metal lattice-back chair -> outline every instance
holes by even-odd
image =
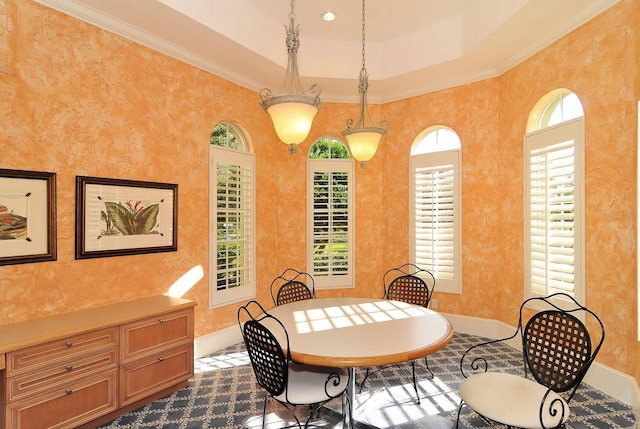
[[[281,274],[272,281],[270,288],[272,298],[275,305],[280,305],[296,301],[315,298],[315,286],[313,277],[308,273],[299,271],[293,268],[288,268]]]
[[[406,264],[400,267],[391,269],[386,272],[383,277],[383,282],[385,286],[385,299],[401,301],[425,307],[428,307],[435,285],[435,279],[432,273],[413,264]]]
[[[262,425],[264,429],[267,403],[271,397],[284,406],[294,419],[299,429],[306,428],[314,415],[319,415],[320,408],[330,400],[342,396],[344,401],[349,400],[345,395],[349,377],[347,369],[341,368],[321,367],[295,363],[290,355],[289,336],[283,324],[276,318],[268,314],[258,302],[251,301],[238,309],[238,321],[254,373],[258,384],[268,392],[264,400]],[[311,409],[303,427],[294,410],[297,406],[307,406]],[[343,402],[343,410],[349,409]],[[256,311],[252,314],[251,307],[255,307]]]
[[[462,408],[465,404],[487,420],[513,427],[539,428],[543,429],[563,427],[570,416],[569,403],[601,348],[605,335],[604,327],[599,317],[566,293],[558,293],[545,297],[530,298],[521,305],[518,327],[511,337],[480,343],[468,349],[461,358],[460,367],[464,379],[460,386],[461,403],[458,412],[458,422]],[[488,370],[492,359],[482,354],[493,344],[516,339],[519,334],[523,352],[524,376]],[[537,308],[544,304],[545,309],[535,314],[525,323],[523,312],[533,304]]]
[[[414,264],[408,263],[401,266],[387,270],[383,276],[384,296],[385,299],[400,301],[424,307],[428,307],[435,285],[435,278],[432,273]],[[416,402],[420,405],[420,398],[417,386],[415,364],[415,360],[410,361],[412,373],[412,381],[416,396]],[[367,368],[359,388],[362,390],[367,378],[374,372]],[[433,377],[433,373],[428,365],[426,356],[424,359],[426,367],[431,377]]]

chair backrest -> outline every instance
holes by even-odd
[[[288,364],[291,356],[284,352],[282,347],[272,330],[265,326],[265,322],[276,329],[281,329],[286,341],[286,350],[289,350],[289,339],[285,328],[278,319],[268,314],[258,302],[251,301],[238,309],[238,321],[244,341],[258,384],[273,396],[278,396],[285,391],[288,381]],[[255,306],[260,312],[256,315],[251,312],[250,306]]]
[[[539,383],[556,392],[565,392],[573,390],[571,397],[581,382],[599,351],[604,340],[604,327],[599,317],[576,301],[569,294],[557,293],[547,297],[531,298],[525,301],[520,308],[520,321],[519,325],[521,330],[525,368]],[[549,308],[534,314],[527,322],[522,328],[523,310],[534,301],[546,302]],[[595,332],[590,332],[584,322],[578,318],[588,319]]]
[[[414,264],[405,264],[399,267],[390,269],[383,275],[384,293],[384,298],[394,300],[401,301],[425,307],[428,307],[435,285],[435,279],[432,273],[419,267]]]
[[[299,271],[293,268],[288,268],[281,274],[272,281],[270,288],[273,301],[275,305],[280,305],[296,301],[315,298],[315,287],[313,277],[308,273]]]

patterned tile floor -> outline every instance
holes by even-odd
[[[196,361],[196,374],[187,387],[139,409],[119,417],[102,428],[136,429],[143,428],[166,429],[241,428],[254,429],[261,427],[264,392],[256,382],[242,343]],[[416,405],[408,365],[386,367],[370,375],[364,390],[357,395],[354,413],[357,429],[402,429],[417,428],[450,429],[454,427],[459,401],[457,389],[462,378],[459,368],[460,355],[470,346],[484,340],[478,337],[456,333],[451,343],[445,349],[429,356],[429,366],[436,376],[430,379],[423,360],[416,368],[422,404]],[[631,408],[584,383],[571,401],[571,416],[566,428],[571,429],[628,429],[637,427]],[[339,401],[335,400],[323,412],[320,420],[314,423],[315,428],[342,429]],[[265,428],[272,429],[287,427],[286,419],[292,420],[275,401],[269,401]],[[508,370],[520,371],[520,361],[516,352],[506,346],[497,349],[496,356]],[[492,427],[465,406],[461,415],[460,429]]]

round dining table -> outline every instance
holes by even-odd
[[[267,312],[280,320],[286,329],[289,336],[290,353],[293,360],[304,364],[334,367],[346,367],[349,371],[350,381],[347,390],[348,407],[347,411],[351,417],[355,394],[354,368],[401,363],[427,356],[445,347],[450,341],[453,335],[453,328],[447,319],[440,314],[427,308],[403,302],[383,299],[361,298],[323,298],[298,301],[274,307]]]

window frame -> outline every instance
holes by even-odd
[[[255,217],[256,209],[255,186],[255,155],[250,152],[209,144],[209,210],[210,214],[209,225],[210,246],[209,251],[209,308],[211,309],[250,299],[256,296],[256,232]],[[218,188],[218,178],[217,174],[218,164],[222,162],[244,166],[251,173],[249,195],[251,202],[249,214],[251,224],[248,229],[250,236],[249,250],[251,257],[248,266],[249,273],[248,282],[239,287],[230,288],[222,290],[217,289],[217,277],[218,273],[217,258],[217,249],[218,245],[217,228],[218,206],[217,202]]]
[[[355,171],[353,159],[338,159],[308,158],[307,173],[307,246],[307,265],[309,273],[314,276],[316,290],[355,288]],[[347,222],[348,226],[347,238],[348,246],[347,264],[348,266],[347,273],[343,275],[318,275],[315,270],[314,245],[314,217],[315,213],[314,200],[314,174],[319,173],[342,173],[346,173],[349,191],[348,196]]]
[[[411,155],[410,160],[409,199],[409,247],[410,261],[424,269],[432,271],[431,266],[420,262],[417,250],[417,237],[416,200],[417,194],[416,173],[418,168],[435,167],[446,165],[452,165],[454,182],[453,187],[453,235],[453,270],[451,279],[439,277],[437,272],[432,272],[436,280],[436,292],[462,294],[462,232],[461,215],[462,211],[461,158],[461,149],[438,151]]]
[[[556,291],[547,284],[544,292],[533,290],[531,279],[533,262],[531,258],[531,248],[532,244],[531,227],[531,154],[533,150],[553,146],[562,142],[573,141],[574,160],[573,165],[573,258],[574,271],[573,288],[573,296],[579,303],[584,303],[586,293],[585,276],[585,187],[584,138],[584,115],[577,118],[527,133],[524,137],[523,157],[524,215],[524,287],[525,299],[536,296],[544,296]]]

